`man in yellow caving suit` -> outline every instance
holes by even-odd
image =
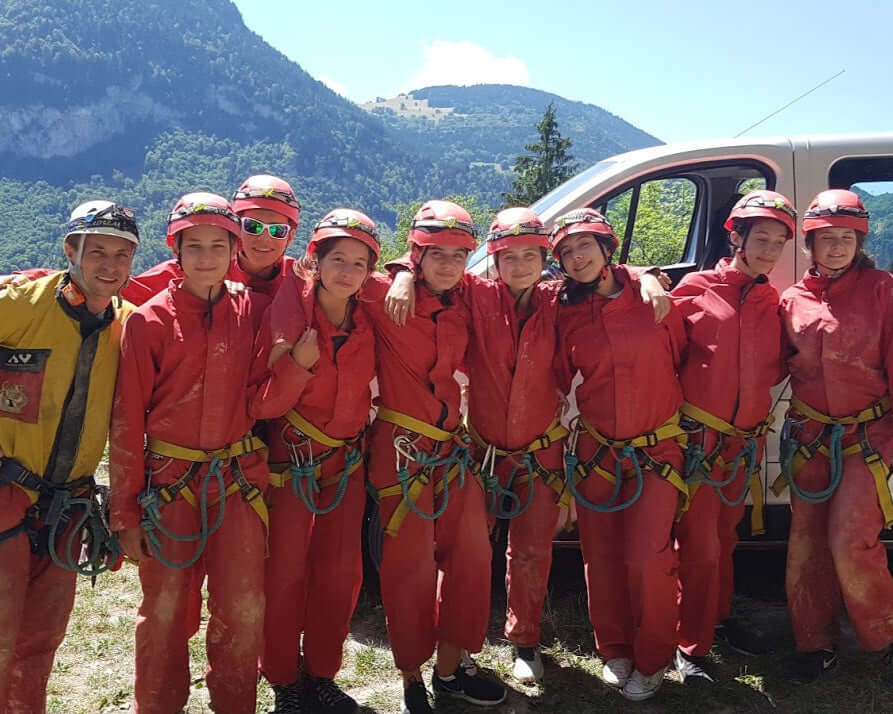
[[[118,296],[128,278],[139,235],[132,211],[105,201],[91,201],[76,207],[66,228],[63,245],[69,269],[0,292],[0,556],[0,712],[7,714],[35,714],[45,712],[46,688],[57,647],[62,642],[73,605],[77,572],[95,575],[117,558],[116,545],[109,541],[98,490],[92,477],[105,448],[116,377],[123,320],[132,308]]]

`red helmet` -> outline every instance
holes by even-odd
[[[486,239],[487,243],[487,254],[491,255],[504,249],[514,246],[534,246],[549,249],[548,232],[537,214],[529,208],[516,207],[505,209],[499,212],[491,225]]]
[[[361,212],[351,209],[339,208],[331,211],[318,222],[313,230],[306,250],[308,255],[313,255],[318,244],[330,238],[346,237],[355,239],[363,243],[374,253],[375,261],[377,262],[380,250],[380,242],[376,226],[373,220]]]
[[[285,216],[296,230],[299,224],[301,206],[291,186],[283,179],[269,175],[256,175],[247,178],[233,195],[232,202],[233,210],[238,214],[251,209],[260,209],[271,210]]]
[[[788,239],[792,238],[796,230],[796,212],[790,200],[780,193],[768,190],[756,190],[745,195],[735,204],[724,224],[725,231],[732,231],[735,219],[760,218],[767,218],[779,221],[788,229]]]
[[[476,234],[470,214],[462,207],[452,202],[441,200],[429,200],[423,204],[412,220],[408,236],[408,243],[422,247],[429,246],[455,246],[474,251],[476,245]]]
[[[609,222],[603,215],[591,208],[583,208],[571,211],[558,218],[555,222],[550,236],[551,248],[554,256],[560,262],[558,255],[558,247],[561,241],[570,235],[586,233],[595,235],[601,242],[606,243],[609,248],[609,256],[615,252],[619,243],[613,228]]]
[[[204,192],[197,192],[184,195],[179,199],[169,217],[167,228],[167,242],[170,247],[174,246],[176,235],[187,228],[200,225],[211,225],[220,227],[231,233],[235,239],[240,235],[240,222],[227,200],[218,195]]]
[[[804,214],[803,225],[804,234],[816,229],[824,227],[840,227],[849,228],[864,235],[868,234],[868,226],[869,214],[864,204],[857,194],[849,190],[831,189],[819,193],[812,201]]]

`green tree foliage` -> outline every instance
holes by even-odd
[[[394,208],[396,215],[396,228],[393,232],[389,231],[387,236],[382,236],[381,250],[379,264],[380,270],[388,262],[404,254],[409,248],[407,240],[412,219],[424,203],[421,199],[413,202],[397,204]],[[471,216],[477,232],[479,242],[487,231],[495,215],[495,211],[490,207],[483,204],[475,195],[449,195],[445,200],[451,201],[465,208]]]
[[[879,269],[893,270],[893,193],[885,193],[874,195],[857,190],[870,214],[869,232],[866,237],[865,250],[875,261]]]
[[[562,137],[559,131],[554,105],[550,102],[537,126],[539,140],[525,146],[525,150],[529,152],[516,158],[513,170],[516,174],[511,192],[503,194],[505,206],[528,206],[571,177],[577,172],[578,166],[569,152],[571,145],[570,138]]]
[[[668,265],[681,261],[695,207],[696,191],[695,185],[687,179],[660,179],[643,183],[637,204],[629,252],[625,262],[634,265]],[[606,215],[622,243],[630,216],[632,189],[609,202],[606,208]]]

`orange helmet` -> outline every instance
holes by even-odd
[[[355,210],[343,208],[337,208],[326,214],[315,226],[306,249],[308,255],[313,255],[320,243],[328,239],[342,237],[352,238],[365,244],[373,253],[377,262],[380,250],[380,242],[377,229],[374,221],[363,213]]]
[[[788,239],[792,238],[796,230],[796,212],[790,200],[783,195],[774,191],[766,190],[756,190],[745,195],[735,204],[724,224],[725,231],[732,231],[735,219],[767,218],[779,221],[788,229]]]
[[[470,214],[462,207],[452,202],[441,200],[430,200],[424,203],[412,219],[408,236],[408,243],[421,247],[434,246],[455,246],[464,248],[470,251],[476,247],[476,234]]]
[[[185,194],[177,202],[169,217],[167,228],[167,242],[170,247],[174,246],[177,234],[187,228],[200,225],[211,225],[220,227],[226,230],[236,239],[240,233],[240,222],[230,205],[223,197],[212,193],[202,192]]]
[[[285,216],[296,230],[299,224],[301,206],[290,184],[283,179],[270,175],[255,175],[246,179],[233,195],[232,200],[232,206],[234,211],[239,214],[249,209],[262,209],[271,210]]]
[[[619,243],[613,228],[610,223],[601,213],[590,208],[584,208],[571,211],[558,218],[554,223],[550,238],[552,253],[559,262],[558,248],[562,240],[571,235],[585,233],[595,235],[599,242],[608,247],[609,256],[615,252]]]
[[[869,214],[864,204],[857,194],[849,190],[837,189],[831,189],[819,193],[812,201],[804,214],[803,225],[804,234],[822,227],[840,227],[849,228],[864,235],[868,234],[868,226]]]
[[[487,254],[491,255],[504,249],[514,246],[533,246],[549,249],[548,231],[536,213],[529,208],[515,207],[504,209],[498,213],[487,234]]]

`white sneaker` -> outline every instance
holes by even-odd
[[[633,669],[633,663],[632,659],[626,658],[616,658],[605,661],[602,671],[602,680],[607,684],[613,687],[619,688],[623,688],[629,679]]]
[[[513,668],[513,677],[518,681],[522,683],[529,684],[535,683],[543,678],[544,670],[539,648],[518,648]]]
[[[627,699],[634,701],[643,701],[649,699],[655,695],[662,683],[666,672],[668,668],[666,667],[660,669],[652,675],[644,675],[639,670],[635,670],[629,678],[622,690],[622,695]]]

